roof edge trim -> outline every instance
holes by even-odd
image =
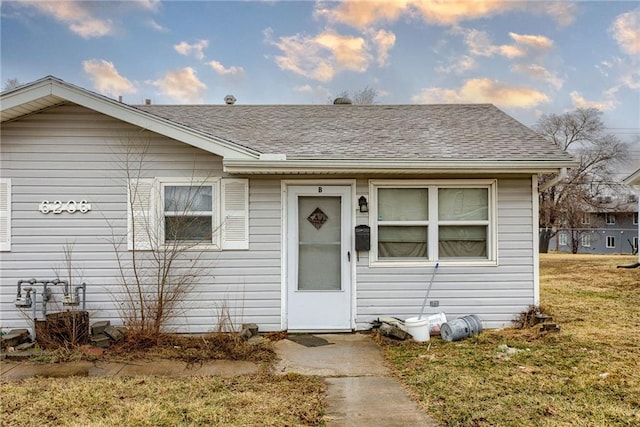
[[[555,173],[564,168],[569,168],[577,166],[577,162],[567,161],[547,161],[543,160],[535,161],[480,161],[456,160],[325,160],[249,161],[230,159],[225,159],[223,163],[224,171],[231,174],[335,174],[339,173],[374,174],[405,174],[428,173],[456,174],[465,173],[509,173],[528,174]]]

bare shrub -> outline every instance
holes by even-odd
[[[539,323],[540,323],[540,315],[549,315],[544,307],[540,305],[530,305],[526,310],[520,313],[515,317],[513,321],[514,327],[518,329],[522,329],[529,328]]]
[[[204,183],[208,178],[193,178],[185,187],[189,190],[179,194],[173,205],[159,207],[144,198],[144,191],[157,191],[142,188],[149,179],[145,177],[144,169],[149,153],[149,142],[137,144],[129,139],[122,144],[123,149],[119,157],[128,192],[128,217],[132,218],[130,226],[131,249],[121,250],[125,244],[122,238],[118,239],[112,224],[112,242],[118,266],[120,280],[124,291],[116,296],[122,318],[132,340],[143,342],[150,340],[158,340],[168,321],[180,314],[183,302],[201,278],[204,267],[203,251],[197,247],[203,240],[201,235],[194,239],[188,237],[202,230],[201,218],[192,214],[196,199],[206,187]],[[139,248],[139,241],[146,241],[149,247]],[[172,216],[165,216],[165,210],[172,211]],[[209,237],[218,230],[209,230]],[[137,210],[141,206],[146,209]]]

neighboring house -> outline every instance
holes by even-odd
[[[587,211],[583,212],[579,222],[582,225],[578,228],[563,229],[559,230],[555,238],[550,241],[549,249],[561,252],[572,252],[572,239],[576,241],[578,253],[607,254],[635,254],[638,247],[638,212],[637,205],[638,197],[635,193],[619,197],[597,197],[598,208],[590,207]]]
[[[488,328],[508,325],[516,314],[539,302],[537,176],[576,165],[570,156],[492,105],[245,105],[129,106],[50,76],[1,95],[2,110],[1,175],[2,236],[0,314],[3,328],[27,325],[28,314],[14,305],[18,279],[50,277],[65,269],[64,245],[73,244],[73,274],[87,283],[87,307],[93,320],[108,319],[121,324],[118,297],[124,290],[114,251],[125,257],[171,241],[173,211],[167,206],[183,191],[202,190],[202,201],[192,215],[197,225],[188,231],[206,265],[170,327],[183,333],[214,330],[222,307],[236,323],[257,322],[261,331],[345,331],[367,329],[378,316],[408,317],[418,315],[434,265],[439,265],[429,297],[440,304],[427,312],[444,311],[450,319],[476,313]],[[124,158],[129,150],[146,152],[140,179],[127,179]],[[147,220],[157,237],[139,231],[142,220]],[[128,210],[128,192],[137,196],[133,208]]]
[[[636,212],[640,213],[640,169],[638,169],[624,180],[623,182],[636,190],[636,194],[638,202]],[[640,221],[637,221],[638,225],[637,236],[640,236]],[[640,264],[640,250],[638,250],[638,264]],[[636,246],[636,247],[640,249],[640,246]]]

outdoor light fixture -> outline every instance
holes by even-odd
[[[364,197],[366,196],[361,196],[358,200],[359,210],[361,213],[365,213],[369,211],[368,208],[368,203],[366,198]]]

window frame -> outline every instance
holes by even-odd
[[[605,213],[605,221],[606,225],[615,225],[616,223],[616,221],[615,214],[611,213]]]
[[[568,246],[568,235],[565,233],[559,233],[558,241],[558,245],[561,246]]]
[[[369,180],[369,223],[371,227],[371,247],[369,261],[369,267],[416,267],[438,264],[471,266],[476,265],[485,266],[490,265],[495,267],[498,263],[497,238],[497,179],[452,179],[448,180]],[[426,188],[428,192],[428,220],[414,221],[408,221],[402,225],[400,221],[378,222],[378,190],[382,188],[400,189],[405,188]],[[399,260],[387,259],[378,259],[378,229],[379,225],[413,226],[411,225],[427,226],[427,257],[423,259],[403,259]],[[454,221],[444,220],[440,221],[438,215],[438,190],[442,188],[454,188],[467,189],[478,188],[487,189],[487,220]],[[487,257],[482,259],[478,258],[442,258],[438,257],[439,245],[438,235],[440,226],[450,226],[452,225],[475,226],[487,226]]]
[[[580,223],[584,225],[589,225],[591,222],[590,218],[591,216],[589,212],[583,212],[581,216],[581,218]]]
[[[634,212],[632,215],[632,224],[634,225],[638,225],[639,212]]]
[[[614,248],[616,247],[615,243],[615,236],[606,236],[605,247],[608,248]],[[610,243],[611,242],[613,243]]]
[[[582,234],[580,238],[580,243],[582,247],[591,247],[591,235],[589,234]]]
[[[208,249],[221,250],[221,244],[220,222],[221,214],[221,191],[220,178],[192,179],[194,178],[156,178],[159,185],[159,202],[157,206],[159,213],[158,217],[159,237],[158,241],[160,245],[166,247],[182,242],[186,245],[195,247],[198,249]],[[211,187],[211,192],[212,202],[211,211],[197,211],[189,212],[189,216],[209,216],[204,214],[211,213],[211,222],[212,228],[210,241],[183,240],[171,241],[166,241],[165,229],[167,216],[178,216],[176,215],[167,215],[165,208],[165,187]],[[175,211],[169,211],[175,214]]]

